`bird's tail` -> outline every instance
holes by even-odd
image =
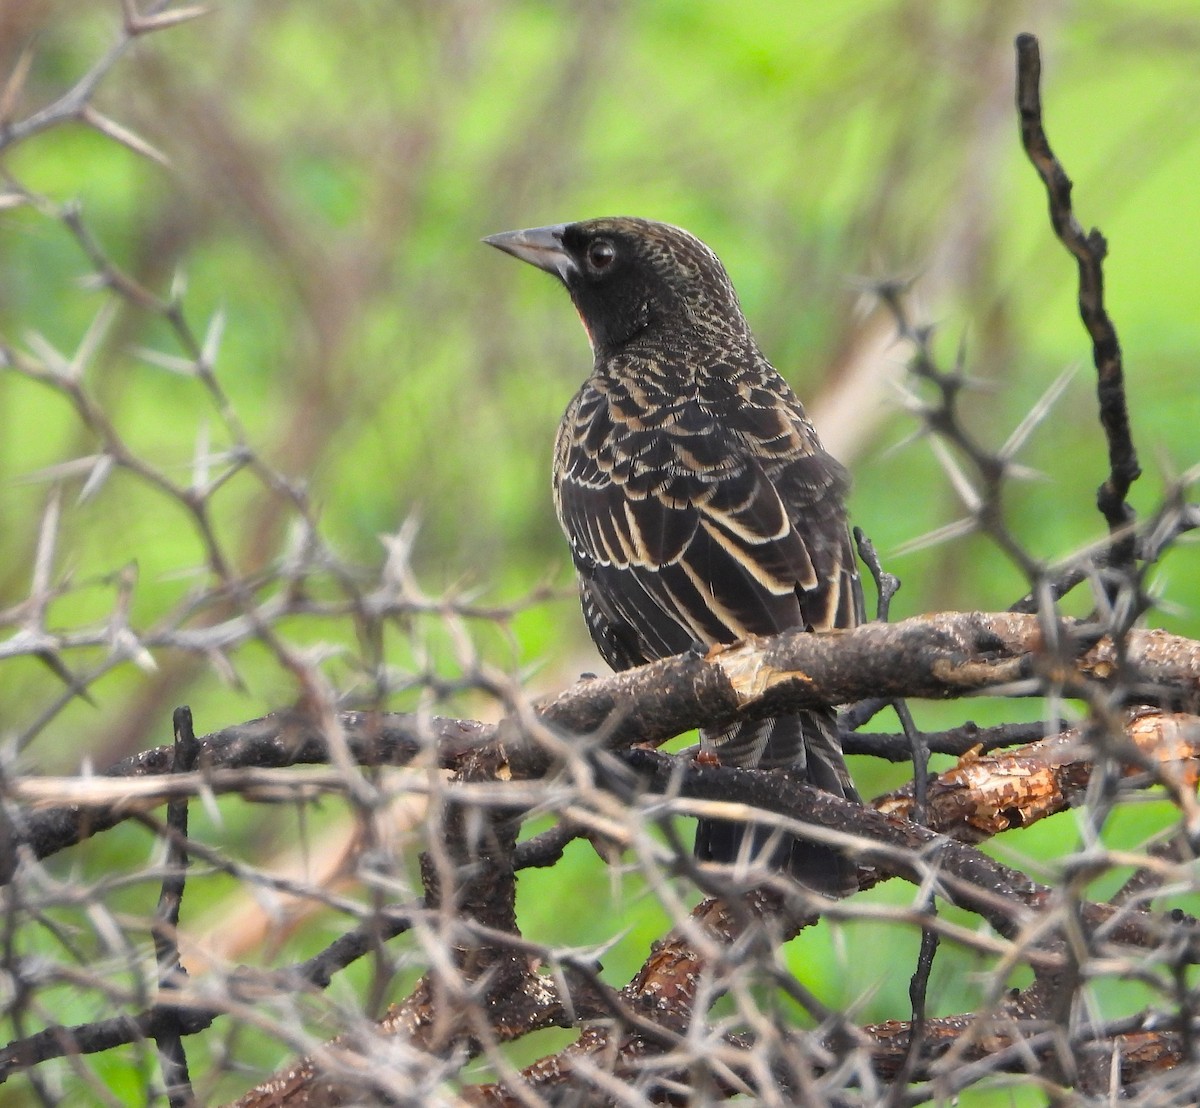
[[[723,764],[753,768],[785,768],[803,777],[818,789],[861,804],[844,763],[833,710],[803,712],[794,716],[737,724],[720,732],[702,733],[702,747],[716,755]],[[694,851],[698,860],[730,863],[738,861],[759,862],[776,871],[788,873],[811,889],[832,895],[846,895],[856,888],[856,865],[837,849],[787,834],[767,825],[714,819],[699,820]]]

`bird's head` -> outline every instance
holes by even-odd
[[[632,217],[612,217],[497,234],[482,240],[558,277],[568,289],[597,355],[608,353],[641,336],[669,339],[674,333],[719,330],[745,332],[745,325],[734,289],[720,260],[704,243],[682,228]]]

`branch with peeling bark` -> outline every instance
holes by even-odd
[[[716,649],[705,656],[686,654],[614,675],[589,679],[496,724],[391,713],[343,713],[338,719],[348,749],[360,765],[407,765],[429,753],[443,768],[455,769],[482,748],[496,743],[513,778],[539,777],[560,759],[555,735],[589,736],[589,742],[614,750],[638,743],[657,745],[690,729],[739,717],[763,718],[800,708],[877,696],[949,699],[977,694],[1033,695],[1044,680],[1085,682],[1103,689],[1118,665],[1114,646],[1093,624],[1062,620],[1057,629],[1055,650],[1049,650],[1039,617],[1012,613],[944,613],[822,634],[791,632]],[[329,761],[329,745],[318,723],[299,711],[276,714],[203,737],[200,764],[211,769],[263,768]],[[1200,643],[1155,629],[1128,634],[1128,661],[1140,678],[1135,692],[1154,702],[1186,706],[1200,703]],[[85,808],[77,796],[70,804],[27,812],[13,832],[15,841],[44,858],[120,822],[124,812],[102,797]],[[170,747],[141,753],[107,770],[106,777],[152,777],[171,773]]]
[[[978,842],[1011,829],[1025,827],[1067,809],[1085,796],[1095,764],[1083,730],[1071,729],[1016,750],[988,756],[964,756],[956,767],[937,776],[927,787],[926,808],[929,825],[950,833],[963,842]],[[1187,826],[1200,829],[1200,815],[1194,797],[1197,778],[1196,761],[1200,756],[1200,718],[1194,715],[1143,710],[1133,713],[1124,731],[1127,757],[1122,771],[1127,778],[1137,777],[1148,764],[1174,786]],[[914,809],[912,785],[874,801],[880,811],[909,817]]]
[[[827,636],[789,635],[744,644],[702,657],[689,655],[612,678],[587,680],[531,710],[489,727],[464,721],[347,715],[341,720],[348,749],[362,764],[407,764],[424,753],[475,782],[498,782],[521,805],[521,779],[553,770],[567,724],[592,728],[590,742],[613,753],[636,774],[637,788],[615,781],[635,805],[646,794],[670,794],[679,810],[743,816],[750,811],[778,813],[790,830],[826,838],[860,854],[863,887],[893,874],[917,882],[934,880],[947,898],[986,917],[1019,958],[1044,969],[1062,965],[1062,957],[1041,943],[1026,947],[1023,933],[1045,929],[1046,913],[1066,913],[1054,892],[944,836],[970,843],[1066,809],[1087,791],[1093,764],[1081,731],[1069,731],[999,755],[968,757],[929,784],[925,827],[910,823],[911,789],[881,798],[871,814],[779,774],[683,763],[677,758],[629,746],[649,734],[656,742],[700,720],[717,704],[767,714],[838,688],[858,691],[894,680],[898,653],[912,683],[902,687],[948,696],[1012,683],[1047,667],[1036,619],[956,613]],[[317,725],[298,714],[264,719],[201,740],[202,774],[168,776],[165,758],[151,751],[120,768],[140,781],[97,778],[91,795],[75,792],[71,807],[29,812],[25,831],[68,823],[77,835],[116,823],[133,807],[212,789],[252,785],[238,773],[269,774],[267,767],[329,760],[329,751]],[[699,951],[686,931],[664,941],[627,989],[607,1003],[637,1029],[637,1016],[660,1028],[658,1040],[647,1028],[621,1040],[630,1059],[665,1049],[690,1016],[695,990],[681,987],[709,972],[768,902],[779,939],[814,921],[819,906],[779,886],[750,892],[742,879],[692,870],[693,879],[719,898],[696,910],[718,947]],[[516,974],[488,1003],[490,1026],[469,1035],[473,1051],[536,1029],[607,1011],[594,987],[561,996],[526,953],[508,964]],[[1128,773],[1144,775],[1148,759],[1181,789],[1194,783],[1200,724],[1194,717],[1145,710],[1132,714],[1125,731]],[[1077,915],[1098,941],[1151,948],[1172,942],[1191,960],[1200,947],[1194,924],[1127,908],[1082,904]],[[1200,645],[1147,631],[1131,636],[1131,655],[1144,678],[1170,700],[1194,698]],[[424,984],[379,1027],[426,1051],[428,1029],[438,1025],[438,989]],[[1068,627],[1074,675],[1103,685],[1109,674],[1111,646],[1080,625]],[[532,1082],[566,1079],[579,1057],[608,1058],[613,1044],[608,1032],[590,1031],[563,1057],[544,1061],[524,1076]],[[303,1062],[271,1085],[275,1092],[332,1088],[325,1063]],[[338,1083],[355,1086],[352,1044],[334,1049]],[[760,906],[732,926],[727,907],[749,896]],[[495,932],[518,932],[483,914],[492,942],[463,948],[495,951]],[[53,788],[46,782],[17,797],[28,803],[53,801]],[[429,871],[426,908],[440,902],[435,874]],[[477,901],[494,907],[509,900],[492,891]],[[345,965],[371,947],[349,943]],[[646,1014],[645,996],[671,998]],[[471,860],[469,851],[445,872],[452,875]],[[735,1089],[741,1080],[734,1064],[725,1078]],[[322,784],[333,789],[345,781],[333,773]],[[126,789],[121,805],[113,804],[113,787]],[[462,829],[448,838],[464,851]],[[849,669],[839,658],[843,651],[855,659]],[[250,1099],[246,1103],[305,1103]],[[511,842],[500,854],[516,856]]]
[[[651,1060],[668,1057],[695,1016],[697,994],[719,994],[726,961],[755,928],[770,932],[767,942],[777,944],[814,922],[817,914],[787,887],[741,891],[731,885],[693,911],[688,927],[677,929],[660,944],[606,1013],[614,1026],[590,1026],[567,1050],[534,1063],[519,1075],[520,1094],[512,1083],[467,1089],[469,1104],[517,1105],[529,1094],[548,1095],[589,1082],[598,1070],[641,1086],[649,1097],[663,1093],[674,1076]],[[1193,960],[1200,956],[1200,925],[1179,916],[1163,917],[1096,904],[1073,905],[1070,892],[1058,893],[924,828],[887,818],[905,805],[902,797],[881,798],[879,816],[858,812],[843,802],[798,785],[778,789],[774,808],[802,807],[829,831],[891,847],[860,872],[864,886],[890,870],[917,881],[928,866],[951,901],[975,909],[1011,940],[1018,955],[1044,970],[1064,967],[1063,942],[1054,933],[1081,919],[1096,943],[1167,949]],[[1007,796],[1007,803],[1034,807],[1026,823],[1055,811],[1055,789],[1034,772],[1042,766],[1057,785],[1057,809],[1069,805],[1071,792],[1086,786],[1091,765],[1076,731],[991,760],[991,779],[981,758],[938,777],[931,788],[931,819],[973,839],[1017,823],[982,826],[962,816],[963,800],[973,799],[972,812],[985,811],[995,799],[995,784],[1011,792],[1011,782],[1027,774],[1038,782],[1024,797]],[[994,1015],[981,1013],[931,1020],[924,1026],[913,1079],[953,1081],[936,1060],[954,1045],[966,1062],[989,1058],[997,1069],[1021,1071],[1052,1054],[1062,1037],[1049,1019],[1033,1019],[1015,999]],[[1082,1031],[1078,1048],[1083,1056],[1121,1057],[1122,1086],[1177,1064],[1182,1059],[1181,1035],[1156,1028],[1150,1013],[1115,1028]],[[792,1047],[809,1057],[816,1072],[833,1070],[839,1055],[865,1043],[878,1079],[893,1078],[910,1047],[910,1025],[894,1022],[826,1036],[791,1032]],[[1145,713],[1130,720],[1129,739],[1181,774],[1194,775],[1200,747],[1200,719]],[[726,1095],[755,1092],[754,1040],[723,1043],[715,1079]],[[684,776],[671,775],[680,793],[737,797],[739,780],[756,776],[750,772],[698,767]],[[642,750],[636,756],[670,774],[665,757]],[[561,1017],[561,999],[547,997],[545,1011]],[[697,786],[692,774],[717,782],[714,788]],[[794,1088],[793,1083],[773,1072],[777,1088]],[[960,803],[945,805],[937,798],[954,795]]]
[[[1113,645],[1090,624],[1062,623],[1047,637],[1035,616],[951,613],[826,635],[787,634],[714,651],[706,656],[686,655],[612,677],[591,679],[491,726],[468,721],[347,713],[338,720],[346,750],[362,765],[406,765],[423,758],[479,782],[508,782],[509,804],[522,805],[520,783],[554,771],[562,762],[563,741],[618,757],[638,782],[608,782],[636,805],[639,796],[669,793],[676,810],[745,817],[748,812],[775,812],[788,829],[837,842],[862,857],[862,886],[896,874],[916,883],[933,880],[946,898],[983,916],[1010,945],[1010,956],[1047,970],[1062,966],[1061,942],[1027,944],[1024,934],[1067,926],[1068,908],[1053,891],[963,845],[1062,811],[1087,792],[1093,763],[1082,731],[1065,732],[1004,753],[966,758],[928,785],[924,828],[910,822],[912,789],[881,798],[878,813],[864,812],[779,774],[697,765],[631,745],[660,742],[700,722],[738,715],[768,715],[799,706],[878,693],[951,697],[998,691],[1016,695],[1042,687],[1049,675],[1062,685],[1105,687],[1115,666]],[[603,1014],[629,1025],[616,1054],[628,1063],[665,1050],[691,1016],[695,990],[681,985],[719,971],[720,951],[741,940],[721,908],[747,896],[768,897],[778,939],[812,922],[819,907],[779,887],[752,893],[741,879],[692,869],[691,877],[718,898],[697,909],[699,919],[720,918],[715,948],[699,949],[685,931],[664,942],[626,989],[611,995],[574,973],[569,997],[535,969],[529,953],[501,960],[516,976],[488,971],[485,979],[504,982],[486,1007],[489,1024],[458,1037],[437,1013],[452,993],[424,983],[374,1033],[402,1036],[415,1051],[430,1050],[429,1028],[474,1052],[542,1027]],[[122,821],[131,809],[209,790],[285,787],[262,776],[273,768],[330,761],[330,745],[318,723],[295,711],[226,730],[200,740],[202,772],[171,776],[167,751],[152,751],[128,761],[57,807],[51,781],[14,795],[26,805],[19,834],[40,857]],[[1145,777],[1148,764],[1182,796],[1194,781],[1198,726],[1194,717],[1144,710],[1131,716],[1125,731],[1127,772]],[[1150,694],[1165,702],[1194,702],[1200,685],[1200,644],[1149,630],[1129,635],[1127,658]],[[1194,925],[1127,907],[1077,903],[1075,916],[1097,941],[1152,949],[1170,941],[1191,961],[1200,948]],[[246,1103],[299,1103],[315,1089],[360,1087],[355,1045],[343,1042],[260,1088]],[[534,1086],[566,1080],[583,1059],[612,1061],[613,1033],[591,1029],[563,1056],[545,1060],[522,1076]],[[304,968],[319,985],[372,946],[366,934],[338,941],[336,954]],[[484,913],[492,944],[475,939],[462,948],[496,954],[495,933],[517,934],[514,917],[500,927]],[[54,1045],[40,1042],[38,1050],[10,1050],[9,1065],[34,1061]],[[416,917],[402,912],[378,937],[399,934]],[[745,1083],[732,1061],[722,1079],[732,1091]],[[440,902],[432,870],[427,879],[427,908]],[[192,1027],[206,1026],[220,1011],[195,1014]],[[473,1093],[487,1103],[506,1096],[498,1089]],[[153,1009],[128,1029],[156,1025]],[[320,786],[336,789],[346,780],[334,772]],[[96,1040],[97,1050],[112,1046],[110,1035]],[[507,903],[489,893],[479,904]],[[516,859],[511,842],[500,854]]]

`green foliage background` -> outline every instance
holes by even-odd
[[[1074,310],[1074,265],[1051,236],[1041,186],[1020,151],[1013,100],[1013,34],[1033,30],[1043,42],[1048,133],[1075,182],[1079,216],[1109,237],[1108,302],[1124,345],[1134,430],[1146,473],[1133,499],[1150,511],[1168,478],[1196,463],[1200,329],[1196,181],[1200,179],[1200,12],[1165,0],[1136,5],[896,0],[604,3],[474,2],[287,4],[225,0],[203,19],[143,39],[103,82],[95,104],[166,154],[166,169],[81,125],[62,126],[13,147],[2,168],[24,187],[56,202],[79,201],[90,230],[117,263],[158,293],[183,275],[185,312],[198,332],[225,313],[217,373],[264,459],[311,486],[326,532],[349,560],[379,562],[379,535],[420,519],[412,562],[428,593],[468,586],[500,604],[553,580],[565,595],[521,614],[512,639],[482,634],[482,650],[508,670],[536,664],[530,687],[549,691],[596,664],[568,590],[567,558],[548,501],[548,454],[556,421],[589,364],[586,342],[562,293],[548,280],[477,243],[488,232],[606,214],[639,214],[688,226],[725,259],[762,346],[807,400],[825,437],[856,474],[851,511],[904,581],[892,618],[943,608],[1001,608],[1025,591],[1018,573],[985,541],[971,537],[896,557],[896,548],[961,516],[961,503],[931,453],[899,401],[905,351],[887,343],[888,324],[864,293],[865,278],[908,276],[948,363],[961,344],[981,388],[965,399],[971,429],[998,446],[1064,368],[1080,368],[1020,459],[1045,477],[1009,489],[1012,529],[1039,558],[1057,560],[1102,533],[1092,494],[1106,472],[1086,338]],[[235,659],[245,686],[234,689],[194,659],[161,657],[153,675],[126,665],[56,715],[22,759],[23,768],[65,772],[168,740],[171,706],[190,702],[204,731],[253,717],[295,698],[296,690],[262,650]],[[53,623],[74,627],[109,611],[112,573],[136,561],[135,625],[148,625],[183,593],[203,554],[186,520],[120,473],[98,498],[76,505],[68,482],[61,573],[76,585],[55,607]],[[160,319],[122,309],[86,373],[114,423],[142,456],[185,475],[202,428],[221,436],[197,384],[137,357],[139,347],[180,354]],[[0,607],[23,599],[48,483],[27,477],[96,447],[60,395],[0,370]],[[20,346],[35,332],[64,352],[76,348],[104,298],[78,284],[89,265],[60,223],[31,204],[0,212],[0,335]],[[622,982],[664,925],[664,911],[632,879],[611,911],[604,868],[579,846],[564,867],[522,878],[523,922],[534,939],[599,943],[632,928],[605,960],[608,979]],[[903,1015],[916,935],[850,925],[803,935],[790,955],[817,993],[865,1021]],[[0,5],[0,60],[8,73],[23,46],[35,52],[18,117],[55,98],[99,56],[115,32],[117,4],[37,2]],[[255,483],[235,480],[213,502],[216,526],[244,570],[272,564],[285,537],[286,513]],[[7,662],[0,728],[24,730],[58,690],[43,666]],[[1195,555],[1184,548],[1161,571],[1162,627],[1197,635]],[[998,852],[1054,858],[1077,841],[1070,816],[996,845]],[[938,1013],[972,1007],[971,960],[948,956],[933,979]],[[1037,704],[922,707],[929,726],[1037,715]],[[284,817],[228,810],[220,835],[288,838]],[[455,664],[429,628],[390,644],[400,665],[427,652],[451,676]],[[902,781],[904,767],[854,766],[865,795]],[[87,847],[98,870],[147,840]],[[338,630],[298,623],[283,630],[300,642],[337,640]],[[496,710],[464,695],[449,705],[467,714]],[[1113,835],[1143,834],[1136,815]]]

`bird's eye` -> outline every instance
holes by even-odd
[[[601,271],[610,266],[616,257],[616,250],[612,243],[605,239],[598,239],[589,244],[587,251],[587,261],[591,269],[595,271]]]

